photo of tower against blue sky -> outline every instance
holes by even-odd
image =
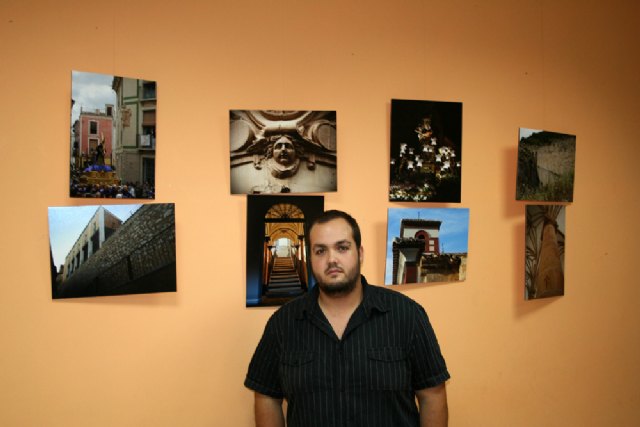
[[[454,281],[463,280],[466,276],[466,261],[468,250],[469,208],[389,208],[388,212],[385,284],[416,283],[434,281]],[[438,273],[437,277],[427,271],[427,259],[431,260],[445,256],[462,260],[460,269],[455,271],[455,275]],[[418,267],[422,268],[422,273],[418,273],[411,279],[401,280],[397,277],[399,266],[394,264],[394,252],[396,252],[395,263],[402,262],[397,259],[409,261],[405,256],[408,250],[416,257],[412,262]],[[422,238],[427,242],[420,246],[415,246]],[[401,232],[403,222],[405,227],[403,236]],[[400,265],[400,275],[404,269]]]

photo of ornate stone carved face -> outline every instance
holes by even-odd
[[[300,162],[300,158],[304,153],[300,144],[297,149],[293,141],[290,137],[285,135],[274,137],[275,141],[272,146],[268,147],[267,152],[267,166],[271,173],[272,177],[282,179],[292,177],[297,173]]]
[[[292,111],[270,110],[230,110],[230,148],[231,194],[242,194],[299,193],[336,191],[336,111]]]

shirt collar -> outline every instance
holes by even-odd
[[[363,288],[363,298],[362,305],[366,315],[369,317],[374,309],[382,313],[384,313],[390,310],[390,307],[380,297],[380,293],[375,289],[373,285],[369,285],[365,277],[361,274],[361,280]]]
[[[365,277],[361,274],[361,282],[363,290],[363,299],[361,304],[368,318],[374,310],[384,313],[390,310],[389,306],[379,297],[379,293],[374,290],[372,285],[369,285]],[[302,297],[304,301],[303,300],[296,312],[295,318],[301,320],[313,314],[315,310],[319,309],[318,301],[319,291],[317,283],[306,295]]]

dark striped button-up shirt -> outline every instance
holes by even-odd
[[[368,285],[363,275],[363,300],[350,319],[340,340],[319,307],[317,287],[309,293],[286,304],[276,311],[269,320],[249,366],[245,386],[257,392],[273,397],[287,399],[287,426],[292,427],[356,427],[360,426],[413,427],[419,426],[419,415],[415,398],[415,390],[436,386],[450,378],[436,338],[425,311],[421,306],[401,293],[385,288]]]

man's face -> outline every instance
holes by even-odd
[[[310,239],[312,272],[317,281],[321,291],[328,295],[344,295],[349,293],[353,290],[360,279],[360,267],[363,257],[362,247],[357,248],[353,237],[351,227],[344,219],[338,218],[325,223],[315,225],[311,230]]]
[[[273,157],[276,162],[286,166],[290,165],[294,163],[297,157],[294,146],[290,139],[286,137],[281,137],[274,143],[273,150]]]

